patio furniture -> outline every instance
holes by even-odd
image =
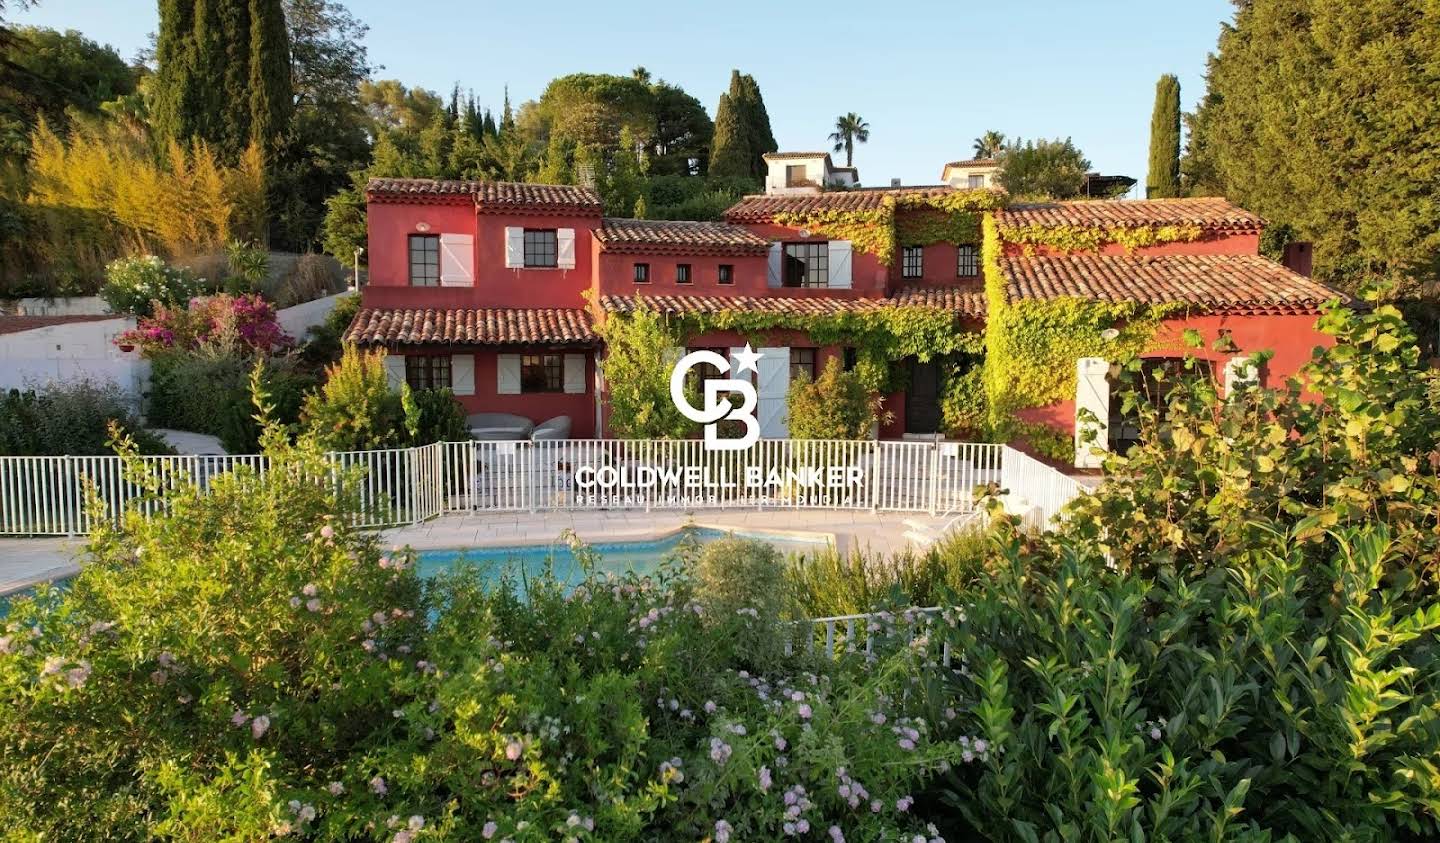
[[[569,416],[561,415],[547,420],[534,428],[531,434],[532,441],[544,441],[569,439],[573,420]]]
[[[504,413],[480,413],[466,417],[472,438],[482,441],[527,440],[535,426],[529,419],[516,415]]]

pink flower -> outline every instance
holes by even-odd
[[[758,783],[761,790],[767,792],[772,785],[773,781],[771,772],[767,766],[762,766],[758,772]]]
[[[493,821],[487,821],[481,829],[481,834],[482,838],[489,840],[493,838],[498,831],[498,825]]]
[[[377,775],[369,781],[369,786],[372,792],[378,795],[385,795],[387,792],[387,786],[383,777]]]
[[[231,722],[233,726],[243,726],[249,719],[248,715],[241,711],[237,711],[232,715]]]
[[[307,597],[314,597],[318,592],[317,586],[313,583],[307,583],[302,589],[302,594]]]
[[[345,789],[342,783],[338,781],[334,781],[328,784],[327,790],[330,794],[336,796],[343,794]]]
[[[523,747],[521,743],[517,741],[512,741],[507,744],[505,751],[506,758],[513,762],[520,758],[523,751]]]
[[[252,738],[258,740],[264,735],[270,726],[270,719],[264,714],[253,719],[250,724],[251,728]]]
[[[799,715],[802,719],[810,719],[813,713],[810,705],[802,703],[798,708],[797,711]]]
[[[321,537],[327,540],[333,538],[335,531],[329,524],[322,526],[319,532]]]
[[[730,836],[733,831],[732,827],[726,820],[722,819],[716,822],[714,828],[714,843],[728,843]]]
[[[306,602],[306,607],[309,612],[318,612],[322,607],[321,601],[317,598],[312,598]]]

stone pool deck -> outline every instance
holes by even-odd
[[[736,510],[658,511],[599,511],[591,510],[450,515],[415,525],[383,531],[384,542],[424,549],[507,546],[552,543],[568,528],[586,542],[637,541],[658,538],[690,524],[727,531],[792,534],[797,539],[829,538],[842,554],[861,549],[888,555],[909,546],[904,533],[917,524],[937,528],[943,521],[920,514],[839,510]],[[0,596],[46,581],[73,575],[79,568],[75,555],[83,547],[84,538],[0,538]]]

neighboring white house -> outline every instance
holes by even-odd
[[[942,167],[941,182],[960,189],[1000,188],[999,177],[1003,165],[996,158],[981,158],[949,162]]]
[[[780,195],[819,193],[826,189],[840,189],[856,187],[859,183],[857,167],[836,167],[829,154],[824,152],[775,152],[762,155],[768,166],[765,188],[765,194]]]
[[[138,408],[142,394],[148,387],[149,363],[137,352],[123,352],[114,345],[114,336],[136,326],[132,318],[69,315],[65,316],[0,316],[0,389],[22,389],[41,386],[52,381],[66,381],[81,378],[115,382]]]

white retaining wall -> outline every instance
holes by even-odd
[[[135,326],[135,320],[127,318],[111,319],[63,324],[0,335],[0,389],[41,387],[49,382],[71,380],[83,377],[98,381],[114,381],[129,396],[138,410],[140,397],[149,385],[149,364],[137,352],[123,353],[115,346],[113,340],[116,335]]]
[[[310,327],[321,324],[342,298],[356,293],[347,291],[279,310],[277,316],[278,323],[287,334],[299,341],[303,341],[307,331]]]
[[[111,312],[107,303],[98,296],[75,297],[50,299],[35,297],[18,299],[14,304],[16,315],[43,316],[105,315]]]

